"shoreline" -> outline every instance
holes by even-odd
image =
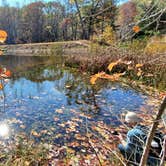
[[[132,52],[119,48],[115,46],[102,46],[96,43],[90,41],[82,40],[76,41],[59,42],[41,43],[22,44],[12,45],[1,45],[0,48],[4,50],[4,55],[11,56],[13,55],[18,56],[26,56],[47,57],[45,56],[52,57],[63,57],[63,60],[66,66],[69,67],[75,68],[79,71],[83,73],[84,72],[88,72],[92,75],[102,71],[107,72],[108,70],[107,68],[110,63],[115,62],[120,59],[123,61],[132,61],[132,70],[127,69],[130,67],[123,64],[123,63],[117,66],[117,72],[115,69],[115,73],[119,73],[119,70],[123,70],[127,73],[124,77],[128,79],[132,82],[141,82],[141,84],[151,87],[160,91],[166,91],[166,68],[164,62],[164,54],[159,58],[158,54],[152,55],[140,54],[136,52]],[[138,64],[143,65],[138,72],[138,68],[134,67]],[[150,64],[149,61],[153,61]],[[140,76],[137,75],[140,74]]]

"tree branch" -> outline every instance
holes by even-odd
[[[152,125],[149,133],[147,139],[145,147],[143,153],[140,164],[139,166],[145,166],[147,162],[147,160],[149,153],[150,148],[153,137],[154,137],[155,131],[157,129],[159,121],[161,118],[162,114],[163,114],[166,107],[166,97],[165,97],[162,103],[158,112],[155,120]]]

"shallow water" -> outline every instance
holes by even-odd
[[[98,85],[92,86],[89,83],[89,76],[75,71],[75,70],[63,67],[62,61],[57,58],[49,57],[5,57],[0,57],[0,62],[3,66],[8,68],[13,72],[13,76],[5,88],[5,111],[4,108],[4,104],[2,98],[0,101],[0,107],[1,113],[0,120],[1,122],[5,121],[9,123],[10,133],[9,139],[14,135],[25,132],[30,139],[34,139],[38,142],[42,141],[62,145],[72,141],[75,139],[74,135],[78,133],[84,135],[87,129],[86,126],[88,121],[88,127],[96,126],[94,125],[99,122],[104,123],[108,126],[117,126],[121,123],[118,117],[123,113],[129,110],[134,111],[139,111],[140,107],[145,104],[144,102],[147,97],[131,88],[120,83],[113,83],[106,81],[99,81]]]

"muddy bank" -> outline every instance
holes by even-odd
[[[0,48],[4,50],[4,54],[7,55],[28,56],[41,56],[60,55],[78,55],[76,54],[83,55],[88,55],[90,51],[89,44],[89,42],[87,41],[69,41],[67,42],[57,42],[41,43],[25,44],[7,45],[1,45]]]

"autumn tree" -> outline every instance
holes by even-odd
[[[43,35],[42,37],[43,29],[43,23],[44,19],[43,12],[43,8],[44,6],[42,2],[34,2],[29,5],[24,7],[22,10],[22,17],[20,23],[20,36],[20,40],[22,40],[24,42],[39,42],[43,41]]]
[[[62,38],[61,34],[62,35],[61,29],[60,25],[61,27],[61,22],[62,22],[65,16],[65,7],[59,3],[57,2],[47,2],[49,3],[45,3],[44,6],[44,37],[45,41],[56,41],[62,39]]]
[[[149,0],[148,2],[144,0],[140,1],[136,0],[133,1],[136,3],[138,13],[136,17],[136,23],[140,25],[145,33],[154,35],[155,32],[164,33],[165,33],[165,29],[166,21],[165,23],[166,17],[166,1],[160,0]]]
[[[129,2],[122,4],[119,9],[118,21],[121,26],[124,26],[129,24],[133,22],[137,14],[136,4],[134,2],[130,1]]]

